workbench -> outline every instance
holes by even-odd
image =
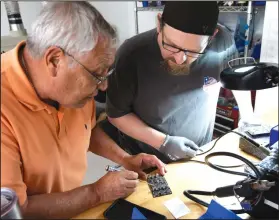
[[[126,198],[126,200],[159,213],[165,216],[169,219],[173,219],[174,218],[163,203],[168,200],[177,197],[182,200],[191,212],[181,218],[186,219],[196,219],[206,212],[206,208],[190,200],[184,196],[183,191],[187,189],[190,190],[196,190],[213,191],[218,187],[235,184],[239,180],[245,179],[245,177],[225,173],[215,170],[204,164],[195,162],[187,161],[189,162],[180,162],[169,164],[167,166],[167,173],[165,177],[172,191],[171,195],[153,198],[149,188],[147,184],[143,182],[140,182],[135,192]],[[235,153],[243,156],[253,162],[257,162],[260,161],[256,158],[243,152],[239,147],[239,141],[240,137],[236,134],[230,133],[220,139],[217,143],[214,149],[207,153],[193,158],[195,160],[204,161],[204,158],[207,154],[218,151],[225,151]],[[103,212],[113,203],[109,202],[93,208],[75,217],[79,219],[96,219],[104,218]],[[224,156],[220,156],[211,159],[210,161],[216,164],[223,165],[233,165],[242,164],[242,162],[236,159]],[[209,196],[197,196],[209,203],[214,197]],[[215,141],[213,141],[203,147],[205,150],[210,148]],[[233,168],[233,170],[243,170],[243,167]]]

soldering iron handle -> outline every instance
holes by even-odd
[[[234,191],[233,189],[235,185],[230,185],[228,186],[227,186],[216,188],[215,193],[214,191],[215,196],[216,196],[221,198],[222,197],[234,196]]]

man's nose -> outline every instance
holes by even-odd
[[[183,53],[182,51],[174,55],[174,57],[176,64],[180,65],[184,63],[186,60],[185,58],[187,58],[184,52]]]
[[[107,89],[108,85],[108,84],[107,80],[106,80],[102,82],[98,87],[99,90],[104,91]]]

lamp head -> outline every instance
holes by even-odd
[[[231,67],[227,68],[221,72],[220,79],[223,88],[226,88],[232,90],[260,90],[274,87],[278,86],[279,76],[278,64],[266,63],[254,63],[252,64],[244,64]]]

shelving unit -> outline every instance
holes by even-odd
[[[220,12],[247,12],[248,8],[248,6],[220,6],[219,8]],[[158,6],[156,7],[136,7],[137,9],[137,11],[163,11],[164,7],[165,6]]]

